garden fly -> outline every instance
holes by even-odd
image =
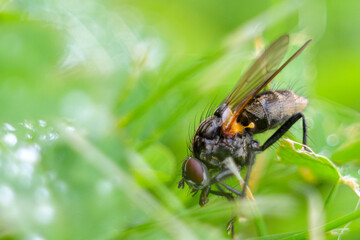
[[[184,188],[185,182],[194,193],[201,192],[199,203],[203,207],[208,201],[208,194],[210,193],[226,197],[233,200],[232,193],[240,197],[245,197],[246,189],[252,167],[257,153],[264,151],[273,144],[287,132],[295,122],[302,118],[303,136],[303,144],[306,145],[307,134],[305,117],[302,113],[309,101],[290,90],[263,90],[266,85],[307,47],[311,40],[307,41],[303,46],[284,63],[279,66],[286,53],[289,43],[289,35],[284,35],[271,44],[242,77],[234,89],[217,108],[213,115],[201,122],[192,138],[191,149],[192,155],[184,160],[182,167],[182,178],[177,187]],[[246,167],[246,171],[242,191],[236,190],[222,181],[234,174],[225,163],[225,159],[231,157],[239,169]],[[260,133],[278,127],[277,131],[262,145],[252,138],[254,134]],[[210,189],[215,184],[220,191]],[[231,192],[226,192],[224,188]]]

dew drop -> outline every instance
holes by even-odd
[[[25,135],[26,139],[32,139],[34,137],[30,134],[27,134]]]
[[[41,204],[36,207],[34,211],[34,216],[37,221],[42,224],[48,224],[52,222],[54,218],[55,214],[55,210],[54,207],[49,204]]]
[[[46,121],[42,120],[40,120],[38,121],[40,126],[42,127],[46,127],[47,125]]]
[[[3,140],[7,145],[12,146],[16,145],[17,141],[18,141],[16,135],[12,133],[8,133],[4,135]]]
[[[5,130],[10,131],[15,131],[16,130],[12,125],[8,123],[4,123],[4,126]]]
[[[34,130],[34,125],[30,122],[26,120],[24,122],[25,129],[26,128],[30,130]]]
[[[48,139],[51,141],[58,139],[58,134],[54,133],[49,133],[48,135]]]
[[[18,149],[15,153],[15,154],[20,161],[24,163],[34,164],[38,162],[40,158],[40,155],[36,147],[32,146],[27,146],[29,147],[23,147]]]
[[[0,205],[4,206],[4,207],[8,206],[14,201],[15,197],[15,195],[13,191],[9,186],[5,185],[0,185]]]
[[[47,141],[47,135],[46,134],[42,134],[39,138],[40,141]]]

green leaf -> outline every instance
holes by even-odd
[[[296,165],[310,171],[313,177],[334,183],[342,183],[347,185],[353,189],[356,194],[360,196],[359,186],[356,181],[356,179],[349,176],[343,176],[340,171],[338,167],[330,160],[324,156],[315,153],[311,151],[304,150],[303,145],[289,139],[284,139],[286,140],[280,141],[280,146],[277,152],[279,162],[282,163],[292,165]]]
[[[303,145],[289,139],[286,139],[280,142],[280,147],[278,151],[278,159],[280,163],[300,166],[309,169],[316,177],[321,179],[330,181],[335,183],[339,181],[341,177],[341,173],[335,164],[324,156],[316,154],[313,152],[309,152],[303,149]]]

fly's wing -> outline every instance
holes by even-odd
[[[229,95],[224,102],[234,113],[230,120],[223,123],[223,131],[231,130],[231,125],[235,123],[237,118],[248,102],[254,98],[282,69],[303,51],[304,48],[308,45],[311,40],[309,40],[293,55],[280,67],[279,66],[286,53],[289,42],[289,35],[284,35],[279,38],[269,46],[244,75],[230,95]]]
[[[289,43],[289,39],[288,35],[284,35],[271,44],[242,77],[230,95],[226,99],[224,103],[228,105],[234,112],[237,111],[240,106],[242,106],[245,101],[256,92],[259,87],[263,85],[278,68],[280,64],[286,53]]]

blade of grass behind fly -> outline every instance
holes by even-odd
[[[182,82],[188,80],[203,69],[213,63],[223,55],[222,51],[213,54],[206,58],[200,60],[181,71],[172,78],[166,83],[159,88],[156,92],[141,104],[125,116],[118,121],[118,127],[121,128],[125,127],[129,124],[136,118],[143,116],[150,108],[153,105],[168,93],[175,87]]]
[[[325,232],[331,231],[344,225],[351,221],[355,220],[359,218],[360,218],[360,209],[359,209],[355,211],[342,217],[338,218],[323,225],[317,228],[324,229],[325,229]],[[279,234],[264,236],[265,237],[252,238],[252,240],[273,240],[277,239],[288,240],[298,240],[307,239],[308,237],[309,231],[299,231],[301,232],[296,232]]]

